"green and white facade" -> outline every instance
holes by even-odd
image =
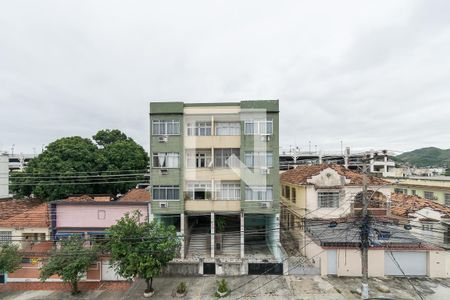
[[[246,260],[254,260],[271,258],[280,261],[281,251],[279,240],[279,133],[279,100],[260,100],[222,103],[150,102],[150,141],[152,201],[150,209],[150,217],[176,226],[183,241],[181,255],[182,259],[197,259],[212,261],[223,258]]]

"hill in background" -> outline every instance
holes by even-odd
[[[395,157],[395,161],[402,163],[408,163],[417,167],[450,167],[450,149],[442,149],[434,147],[428,147],[426,148],[417,149],[412,151],[403,153]]]

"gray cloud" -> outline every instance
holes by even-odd
[[[265,1],[188,1],[151,3],[147,1],[116,2],[108,1],[69,1],[10,2],[2,5],[0,12],[0,148],[7,150],[15,143],[17,152],[29,152],[62,136],[74,135],[91,136],[100,128],[120,128],[144,146],[148,147],[148,104],[150,100],[174,100],[207,102],[246,99],[281,99],[281,144],[307,147],[308,141],[326,151],[339,148],[340,141],[355,148],[384,148],[401,151],[426,146],[450,147],[450,25],[448,1],[356,1],[285,1],[281,3]]]

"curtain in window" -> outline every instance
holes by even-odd
[[[165,167],[166,153],[158,153],[158,159],[159,167]]]

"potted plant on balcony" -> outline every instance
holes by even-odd
[[[179,282],[181,283],[177,286],[176,291],[176,297],[180,298],[184,297],[187,293],[187,286],[185,282]]]
[[[220,298],[227,296],[230,292],[226,279],[220,279],[222,280],[218,281],[218,287],[216,292],[215,295]]]

